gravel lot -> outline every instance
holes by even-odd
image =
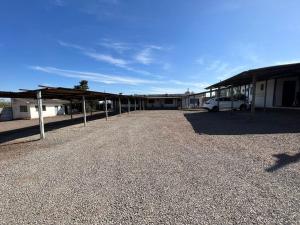
[[[281,114],[259,113],[253,119],[246,113],[217,113],[173,111],[144,111],[110,117],[108,122],[103,119],[89,122],[85,129],[81,123],[59,129],[54,129],[46,133],[46,141],[30,141],[19,144],[0,144],[0,224],[7,224],[300,224],[300,148],[299,113],[282,117]]]

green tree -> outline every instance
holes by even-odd
[[[87,90],[89,89],[88,85],[88,81],[86,80],[81,80],[79,83],[79,85],[75,85],[74,88],[74,89]]]

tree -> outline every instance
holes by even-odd
[[[79,83],[79,85],[75,85],[74,88],[74,89],[87,90],[89,89],[88,85],[88,81],[86,80],[81,80]]]

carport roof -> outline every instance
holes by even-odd
[[[255,69],[250,70],[242,72],[236,75],[225,80],[212,85],[206,88],[207,89],[211,89],[220,87],[224,87],[232,85],[236,86],[238,85],[242,85],[251,83],[252,81],[253,76],[256,75],[256,80],[258,81],[272,79],[282,77],[294,76],[296,75],[300,76],[300,63],[297,63],[293,64],[289,64],[274,66]]]
[[[36,98],[36,93],[41,90],[42,98],[45,99],[63,99],[67,100],[76,99],[81,99],[83,95],[88,100],[98,99],[102,99],[106,97],[111,98],[120,98],[118,97],[125,98],[130,98],[134,96],[108,93],[103,92],[89,91],[74,89],[70,88],[56,87],[50,87],[40,86],[44,88],[33,90],[24,90],[20,92],[6,92],[0,91],[0,97],[15,98]]]

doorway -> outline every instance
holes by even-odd
[[[282,104],[282,106],[288,107],[293,106],[294,101],[295,99],[296,85],[296,81],[284,81],[283,86]]]

